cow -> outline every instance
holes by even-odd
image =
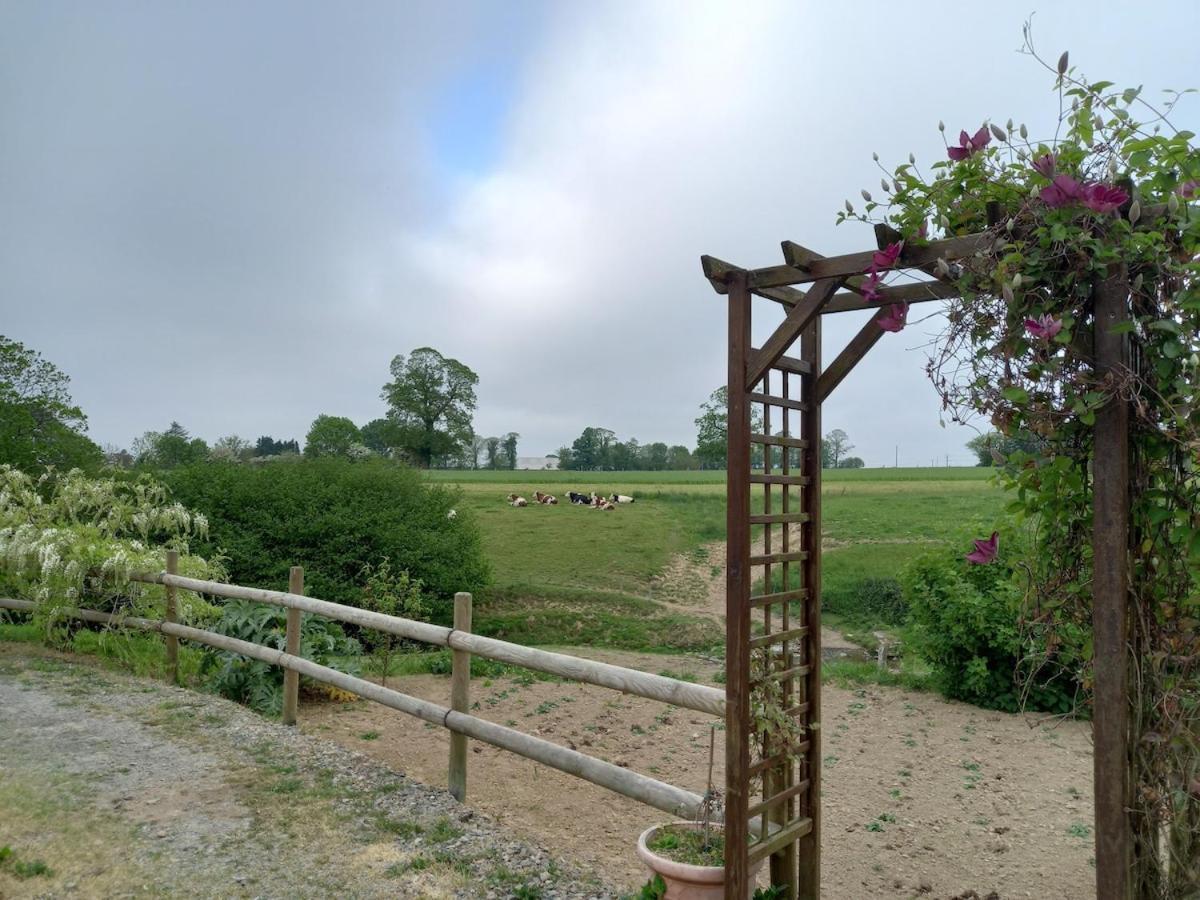
[[[514,493],[510,493],[507,498],[510,505],[514,507],[525,507],[528,505],[528,501],[523,497],[521,497]]]
[[[552,495],[542,493],[540,490],[535,492],[534,496],[536,502],[543,505],[557,505],[557,498]]]
[[[574,491],[568,491],[568,497],[571,504],[578,505],[589,505],[591,501],[590,497],[588,495]]]
[[[610,498],[611,502],[620,504],[635,503],[635,498],[625,495],[613,493]]]

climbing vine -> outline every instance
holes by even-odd
[[[887,226],[898,237],[877,255],[860,289],[875,300],[904,262],[904,249],[939,239],[984,233],[977,252],[955,260],[939,259],[925,270],[957,287],[959,299],[947,302],[944,331],[930,345],[927,369],[950,421],[965,422],[982,414],[1002,433],[1032,435],[1034,451],[1010,454],[1001,469],[1014,522],[1033,531],[1022,625],[1045,649],[1040,665],[1071,665],[1085,695],[1091,688],[1093,433],[1097,410],[1116,399],[1131,410],[1131,530],[1128,561],[1130,578],[1131,747],[1136,892],[1140,897],[1182,897],[1200,889],[1200,444],[1200,211],[1200,157],[1191,134],[1171,124],[1181,92],[1168,91],[1161,105],[1146,100],[1142,87],[1122,89],[1107,81],[1088,81],[1071,66],[1065,52],[1054,66],[1036,52],[1028,25],[1024,50],[1056,79],[1059,112],[1054,133],[1035,136],[1012,120],[962,130],[946,143],[945,157],[923,170],[914,157],[883,175],[879,200],[866,190],[862,213],[848,201],[838,218]],[[1092,359],[1096,287],[1106,281],[1127,286],[1130,321],[1124,324],[1131,350],[1129,366],[1101,378]],[[1001,548],[1004,532],[978,544],[964,565],[988,563]],[[907,326],[908,305],[894,303],[876,319],[886,332]]]

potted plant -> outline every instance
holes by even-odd
[[[658,900],[723,900],[725,883],[723,826],[720,822],[722,802],[720,793],[712,787],[712,776],[715,728],[710,734],[710,756],[707,788],[695,821],[670,823],[646,829],[638,838],[637,854],[653,874],[652,880],[643,890],[641,896]],[[762,859],[751,869],[747,896],[760,896],[753,888],[756,874],[762,864]]]

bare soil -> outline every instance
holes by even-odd
[[[944,701],[931,695],[878,686],[855,690],[824,687],[824,896],[830,900],[881,897],[953,898],[970,890],[1003,898],[1088,898],[1093,892],[1090,726],[1083,722],[1048,723]],[[704,791],[711,718],[587,685],[505,676],[493,681],[475,679],[471,687],[477,714],[698,792]],[[522,835],[631,891],[647,879],[632,850],[639,832],[664,820],[661,813],[505,752],[471,742],[467,804]],[[448,733],[371,703],[325,703],[302,708],[301,728],[363,752],[432,786],[446,785]],[[590,650],[568,651],[653,672],[667,671],[711,683],[719,667],[707,659]],[[389,679],[389,686],[442,704],[448,703],[449,679],[433,675]],[[715,781],[723,783],[722,739],[718,734]]]

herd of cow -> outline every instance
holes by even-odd
[[[613,510],[617,505],[635,502],[633,497],[614,493],[607,497],[592,492],[587,494],[570,490],[567,495],[571,505],[586,506],[596,509]],[[539,505],[558,505],[558,497],[535,490],[533,502]],[[529,500],[515,493],[510,493],[507,498],[508,503],[514,507],[525,507],[529,505]]]

